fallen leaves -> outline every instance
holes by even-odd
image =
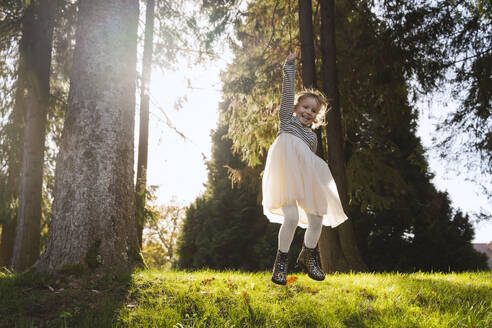
[[[362,295],[364,297],[370,300],[373,300],[375,297],[372,293],[368,292],[365,288],[360,291],[360,292]]]
[[[210,285],[215,279],[215,277],[210,278],[206,279],[205,279],[201,281],[201,284],[204,285]]]
[[[249,303],[250,300],[248,295],[246,291],[243,291],[243,297],[246,303]]]
[[[287,278],[287,282],[286,285],[288,285],[293,283],[299,278],[296,276],[291,276]]]
[[[238,285],[232,281],[231,280],[227,280],[227,286],[232,292],[232,290],[236,290],[238,287]]]
[[[311,287],[307,287],[306,290],[307,292],[311,294],[315,294],[319,293],[319,290],[312,289]]]
[[[315,289],[310,287],[311,286],[305,286],[301,284],[293,284],[298,280],[298,276],[289,276],[288,278],[287,276],[287,281],[285,286],[282,286],[282,288],[286,288],[286,290],[292,293],[300,293],[305,292],[313,295],[317,294],[321,291],[319,289]]]
[[[210,277],[212,278],[207,278],[202,280],[200,283],[201,286],[210,286],[215,279],[215,277]],[[199,291],[196,293],[203,295],[214,295],[215,293],[211,291],[207,290],[202,290],[204,291]]]

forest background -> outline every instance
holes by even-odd
[[[201,198],[206,204],[210,199],[210,195],[214,196],[214,188],[223,188],[227,185],[232,185],[228,177],[233,177],[244,182],[242,187],[238,185],[234,188],[245,188],[244,192],[251,196],[258,195],[257,184],[247,181],[259,181],[258,168],[261,168],[261,155],[271,138],[274,127],[272,114],[274,110],[273,104],[279,96],[278,83],[280,77],[279,70],[283,58],[289,50],[299,48],[297,32],[297,16],[295,4],[288,1],[264,1],[252,2],[247,10],[246,4],[233,1],[223,1],[220,6],[211,6],[206,2],[201,3],[208,11],[210,20],[216,23],[216,29],[204,36],[212,38],[225,38],[214,40],[216,47],[211,51],[209,41],[205,40],[205,50],[197,50],[198,56],[189,56],[193,49],[184,49],[183,45],[189,46],[194,44],[189,36],[181,37],[187,33],[192,34],[201,28],[199,24],[191,20],[187,21],[189,30],[181,29],[178,22],[183,12],[171,7],[165,2],[160,3],[161,17],[161,43],[156,43],[156,63],[164,71],[162,75],[155,73],[160,70],[154,70],[150,88],[151,116],[156,119],[152,121],[150,136],[148,177],[149,185],[156,185],[160,188],[154,193],[168,202],[171,195],[176,195],[175,186],[181,186],[182,191],[187,196],[176,196],[181,199],[182,205],[195,198],[198,193],[203,193],[195,203],[195,207],[199,206]],[[445,142],[449,136],[454,137],[457,133],[446,131],[436,137],[441,143],[440,147],[429,148],[429,152],[433,149],[441,156],[429,156],[429,158],[445,157],[441,154],[447,154],[446,165],[446,174],[452,175],[456,172],[462,172],[462,166],[467,168],[466,174],[473,179],[486,193],[490,190],[487,186],[490,170],[487,165],[490,161],[490,150],[487,141],[491,133],[486,131],[490,126],[490,101],[487,97],[487,73],[490,68],[490,51],[487,47],[486,39],[483,51],[471,57],[472,61],[467,61],[468,57],[454,59],[455,62],[467,62],[473,73],[477,74],[478,87],[473,90],[473,74],[461,78],[459,73],[450,73],[442,69],[451,63],[443,59],[442,65],[433,70],[433,60],[440,60],[442,53],[434,53],[436,44],[432,45],[432,34],[431,41],[427,40],[421,44],[417,42],[410,45],[415,47],[411,51],[429,51],[420,63],[418,57],[400,53],[396,55],[390,51],[388,57],[382,56],[378,58],[383,63],[387,62],[389,66],[393,66],[398,73],[396,78],[405,90],[399,89],[397,96],[410,118],[407,128],[413,131],[418,115],[417,111],[411,109],[412,104],[421,106],[421,117],[425,117],[426,110],[422,104],[434,97],[440,107],[442,98],[449,99],[448,95],[455,91],[456,85],[443,83],[448,79],[457,83],[458,89],[476,91],[479,95],[478,99],[466,94],[455,94],[463,103],[456,102],[455,107],[451,106],[450,112],[473,109],[475,105],[478,110],[477,116],[484,121],[477,126],[464,126],[468,131],[463,131],[464,135],[468,133],[476,137],[461,142],[453,143]],[[367,48],[367,53],[360,53],[361,57],[355,58],[353,62],[345,62],[339,71],[344,72],[343,67],[350,68],[350,64],[360,64],[371,51],[375,54],[383,54],[388,49],[397,51],[405,48],[392,48],[391,37],[401,37],[400,41],[413,41],[409,36],[418,29],[417,24],[426,22],[424,13],[436,18],[439,24],[443,24],[447,21],[439,21],[439,15],[434,16],[429,15],[438,9],[451,11],[458,6],[465,13],[470,13],[471,17],[458,17],[464,22],[470,18],[470,25],[465,25],[463,37],[471,43],[465,46],[477,51],[474,37],[465,38],[470,29],[474,34],[475,39],[483,33],[487,36],[489,31],[481,25],[490,19],[490,9],[486,3],[479,2],[477,6],[467,2],[442,2],[434,8],[427,7],[419,1],[415,3],[422,5],[415,7],[423,11],[411,11],[401,3],[389,1],[381,3],[379,7],[371,3],[350,1],[340,5],[339,10],[342,24],[337,25],[343,33],[358,32],[353,34],[362,39],[362,30],[367,27],[376,28],[372,37],[377,36],[372,49]],[[51,123],[48,127],[48,136],[52,141],[48,143],[45,161],[46,161],[43,206],[43,239],[47,238],[47,228],[51,212],[51,206],[54,170],[53,160],[57,151],[56,144],[62,126],[61,111],[55,110],[63,107],[66,102],[68,87],[66,78],[69,74],[71,54],[70,50],[74,43],[74,25],[70,25],[76,6],[70,2],[65,2],[62,13],[67,16],[60,16],[58,21],[59,25],[55,31],[54,38],[56,46],[54,71],[56,76],[63,77],[54,83],[53,94],[55,95],[51,100],[55,102],[49,117]],[[393,77],[391,71],[378,72],[376,80],[365,80],[366,85],[360,90],[367,90],[376,86],[376,94],[368,94],[356,93],[357,88],[344,88],[341,84],[342,96],[351,94],[353,101],[362,103],[366,100],[372,104],[377,103],[386,91],[391,98],[391,90],[387,89]],[[442,199],[442,215],[447,217],[448,222],[459,216],[465,223],[463,229],[465,235],[461,242],[470,241],[471,232],[465,221],[470,220],[486,222],[490,216],[487,212],[490,202],[486,196],[474,197],[481,199],[485,205],[475,204],[468,217],[459,211],[451,210],[446,194],[439,194]],[[372,207],[390,208],[395,196],[402,196],[398,192],[390,197],[363,188],[359,190],[351,188],[352,198],[357,208],[366,209]],[[12,58],[2,63],[7,77],[3,79],[4,92],[11,95],[12,86],[15,80],[15,43],[15,39],[9,39],[9,32],[19,36],[18,32],[10,31],[6,28],[7,33],[3,37],[5,58]],[[416,140],[415,148],[409,152],[416,151],[414,157],[409,159],[409,164],[420,167],[423,179],[430,179],[432,175],[429,171],[423,156],[424,152]],[[191,131],[206,131],[206,135],[211,128],[202,123],[207,122],[219,123],[213,134],[213,151],[209,154],[206,149],[210,147],[206,142],[201,143],[208,138],[195,136]],[[207,158],[208,180],[205,192],[200,189],[204,181],[204,175],[193,175],[198,171],[195,166],[186,168],[183,164],[195,164],[202,163]],[[253,116],[242,116],[229,110],[229,105],[235,101],[245,101],[247,109],[253,110]],[[377,115],[368,119],[363,115],[366,121],[355,121],[350,124],[366,123],[369,130],[378,129],[383,119],[380,112],[369,112]],[[348,168],[360,173],[356,165],[371,162],[370,153],[358,153],[364,157],[354,157],[351,162],[347,156]],[[4,96],[3,111],[4,132],[8,132],[10,109],[13,102],[13,97]],[[259,72],[257,83],[277,81],[269,85],[259,94],[247,84],[255,80],[250,78],[255,71]],[[378,167],[372,178],[377,184],[379,179],[388,182],[394,177],[398,178],[397,172],[392,176],[384,176],[385,165]],[[6,13],[10,10],[15,13],[22,12],[22,8],[31,2],[10,1]],[[252,130],[246,125],[255,122],[265,114],[267,118],[261,132]],[[178,159],[179,167],[170,167],[166,169],[166,161],[170,162],[181,153],[188,153],[189,157]],[[241,57],[238,51],[236,41],[250,41],[244,48],[252,52],[246,52],[245,56]],[[228,153],[230,147],[222,143],[225,133],[231,138],[237,154]],[[400,228],[398,238],[411,239],[413,232],[406,229],[410,226]],[[346,127],[346,138],[349,143],[351,137],[358,138],[357,134],[349,135],[364,125],[360,124],[352,127],[353,131]],[[408,18],[415,18],[415,23],[408,19],[408,25],[398,26],[397,22],[400,14]],[[474,57],[484,59],[481,63],[483,71],[474,71],[473,61]],[[211,80],[210,68],[217,73],[221,69],[225,71],[221,79]],[[183,145],[171,141],[176,134],[185,140],[184,147],[192,147],[184,151]],[[338,78],[347,83],[345,87],[349,86],[358,79],[348,80],[348,75],[343,75]],[[401,35],[385,35],[387,26],[393,27],[395,32],[401,32]],[[256,12],[256,26],[248,15],[242,16],[246,11]],[[193,2],[190,2],[190,9],[185,9],[185,16],[189,18],[194,13],[192,7]],[[351,50],[350,46],[339,41],[341,52]],[[441,110],[429,109],[427,115],[441,115]],[[148,211],[157,215],[165,210],[152,207]],[[314,19],[319,15],[319,4],[314,2]],[[165,15],[171,13],[176,14],[175,21],[164,19]],[[409,56],[404,58],[410,63],[409,68],[400,62],[404,54]],[[220,222],[223,226],[218,226],[218,232],[224,231],[228,220]],[[171,72],[172,68],[183,73],[184,78],[179,78],[176,74]],[[181,80],[184,92],[176,89],[177,81]],[[206,53],[216,58],[216,62],[203,58]],[[443,125],[443,129],[449,128],[456,129],[456,125],[452,123]],[[371,179],[368,172],[357,177],[361,179]],[[438,33],[442,33],[443,26],[436,30],[435,38],[439,39]],[[401,187],[402,180],[396,179],[394,187]],[[219,106],[216,101],[220,95],[223,90],[222,102]],[[192,221],[192,214],[188,210],[186,222]],[[169,172],[169,175],[153,174],[154,170],[161,172]],[[227,124],[235,124],[235,129],[228,131]],[[8,203],[6,212],[11,211],[14,203]],[[257,212],[257,207],[250,216],[262,217]],[[377,14],[381,14],[385,22],[378,21]],[[214,177],[222,179],[218,184],[214,185]],[[233,208],[234,212],[240,210],[244,204],[237,204],[239,208]],[[183,62],[179,58],[187,57],[182,54],[188,54],[188,60]],[[429,28],[433,27],[436,22],[429,20]],[[14,27],[14,24],[4,24],[3,27]],[[379,139],[382,145],[387,146],[384,139]],[[177,36],[179,41],[184,44],[178,44],[174,41]],[[163,132],[162,127],[167,125],[167,132]],[[257,94],[257,98],[251,99],[251,94]],[[252,43],[260,46],[248,48]],[[189,66],[188,72],[180,68]],[[9,155],[7,146],[3,154]],[[256,137],[250,138],[251,134],[243,134],[247,131]],[[174,144],[179,146],[173,149],[169,146]],[[375,68],[369,68],[365,73],[371,74],[370,70]],[[181,113],[187,113],[191,116],[181,116]],[[224,171],[224,165],[228,165],[229,169]],[[222,212],[227,213],[228,208],[223,208]],[[351,46],[360,45],[360,40]],[[446,74],[457,74],[448,78]],[[221,108],[217,116],[217,105]],[[200,263],[200,265],[211,265],[211,263]],[[251,170],[244,165],[254,166]],[[251,36],[258,38],[251,42]],[[192,66],[192,61],[200,67]],[[470,88],[462,88],[469,83]],[[139,26],[143,34],[143,25]],[[485,102],[482,97],[485,90]],[[442,115],[438,119],[442,124]],[[168,179],[161,183],[159,179]],[[240,22],[247,22],[243,27]],[[459,199],[465,199],[464,195],[459,197]],[[412,170],[407,167],[401,170]],[[380,166],[385,160],[378,162]],[[193,98],[198,99],[195,104]],[[153,135],[153,131],[160,131]],[[464,153],[466,158],[460,157]],[[190,181],[190,185],[183,183]],[[390,64],[391,59],[396,61]],[[252,146],[251,141],[257,144]],[[258,11],[260,7],[265,10]],[[174,180],[169,179],[170,174]],[[14,14],[11,19],[16,19]],[[459,51],[459,46],[454,51]],[[140,57],[137,62],[142,62]],[[387,12],[381,11],[387,8]],[[223,48],[218,47],[222,43]],[[371,222],[369,220],[359,222]],[[273,240],[270,235],[269,241]],[[4,17],[10,18],[8,14]],[[448,242],[444,239],[442,243]],[[259,15],[260,11],[264,16]],[[441,89],[441,94],[437,93]],[[404,76],[407,80],[403,81]],[[342,110],[344,105],[342,101]],[[204,81],[203,85],[200,80]]]

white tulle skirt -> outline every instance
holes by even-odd
[[[304,141],[292,134],[282,133],[275,140],[269,149],[265,168],[262,180],[262,190],[263,198],[262,203],[265,216],[272,222],[282,224],[284,219],[282,207],[290,205],[297,205],[299,213],[298,227],[306,228],[308,223],[307,213],[323,216],[323,225],[336,227],[348,219],[343,210],[336,185],[328,166],[322,159],[312,152]]]

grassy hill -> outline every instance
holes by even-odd
[[[131,277],[121,278],[102,276],[89,278],[66,274],[55,279],[31,274],[17,275],[6,273],[0,274],[0,327],[239,327],[461,327],[492,328],[492,271],[456,273],[383,273],[331,274],[322,282],[315,282],[303,274],[292,275],[288,286],[279,286],[270,282],[270,272],[244,273],[233,271],[222,272],[207,270],[194,272],[147,270],[135,272]]]

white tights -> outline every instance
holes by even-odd
[[[290,205],[282,208],[284,216],[284,221],[280,228],[278,238],[278,247],[283,253],[288,252],[294,236],[295,231],[297,227],[299,218],[298,209],[296,205]],[[308,220],[308,226],[304,235],[304,244],[309,248],[314,248],[318,242],[322,228],[322,217],[315,215],[307,214]]]

